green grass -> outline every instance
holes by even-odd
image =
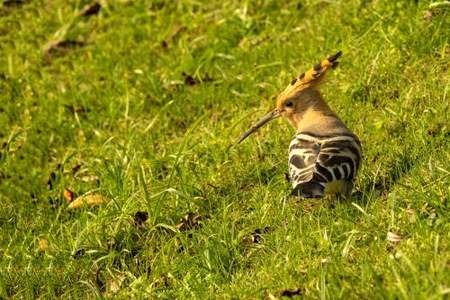
[[[255,299],[281,297],[284,290],[299,288],[300,297],[328,299],[438,299],[450,297],[450,131],[449,118],[450,9],[439,6],[428,19],[422,19],[429,1],[231,1],[104,1],[99,15],[78,18],[77,13],[87,2],[54,0],[0,5],[0,298],[109,297]],[[274,97],[297,75],[336,50],[344,51],[341,63],[322,90],[330,105],[362,140],[365,159],[351,201],[324,200],[320,203],[289,198],[290,184],[286,181],[288,144],[294,132],[285,121],[274,122],[237,147],[226,149],[256,120],[275,105]],[[64,188],[70,188],[78,196],[93,191],[111,200],[97,207],[69,210],[63,195]],[[58,39],[76,41],[81,44],[44,54],[45,46]],[[178,229],[179,220],[189,212],[200,215],[197,226]],[[138,210],[149,213],[145,226],[135,226],[133,219]],[[403,237],[399,244],[387,241],[388,231]],[[39,251],[38,240],[48,240],[48,250]],[[86,176],[98,176],[98,180],[85,181]]]

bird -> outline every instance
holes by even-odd
[[[319,90],[320,84],[324,82],[325,76],[329,70],[336,68],[338,64],[338,59],[342,54],[342,50],[318,63],[306,72],[293,79],[287,87],[278,96],[276,100],[276,108],[265,115],[238,139],[237,144],[241,143],[249,136],[267,123],[280,117],[284,118],[292,125],[296,132],[290,143],[288,160],[289,174],[293,189],[291,195],[303,198],[322,198],[329,193],[347,198],[351,197],[354,182],[362,161],[362,148],[360,140],[356,134],[351,131],[325,101]]]

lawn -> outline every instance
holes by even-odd
[[[450,5],[418,1],[389,1],[367,0],[335,1],[215,1],[105,1],[86,7],[88,1],[0,0],[0,299],[45,298],[95,298],[99,297],[185,299],[273,299],[287,297],[334,299],[441,299],[450,297],[450,87]],[[229,147],[260,117],[274,107],[276,97],[294,77],[337,50],[344,52],[338,68],[331,72],[321,91],[328,103],[361,139],[365,158],[350,200],[341,200],[331,197],[315,201],[289,197],[291,186],[286,179],[288,146],[294,131],[285,120],[273,122],[238,146]],[[70,202],[81,196],[99,198],[100,205],[72,208]]]

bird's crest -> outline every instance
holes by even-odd
[[[338,64],[337,59],[341,56],[342,52],[340,51],[333,55],[313,66],[310,70],[291,81],[290,85],[277,97],[277,104],[275,109],[265,115],[239,138],[238,143],[240,143],[253,133],[270,121],[282,116],[291,120],[294,110],[290,109],[287,109],[289,103],[291,108],[295,104],[289,98],[296,98],[299,100],[298,96],[300,96],[302,91],[313,89],[319,85],[323,80],[328,70],[337,66]],[[317,93],[313,95],[323,102],[322,98]],[[329,109],[324,102],[321,106],[325,109]],[[293,124],[298,123],[295,120]]]
[[[323,80],[327,71],[331,68],[335,68],[338,64],[337,59],[341,56],[342,52],[340,51],[333,55],[332,55],[315,65],[310,69],[306,72],[301,74],[300,76],[293,79],[290,84],[286,88],[280,95],[279,97],[285,97],[306,89],[312,87],[317,87]]]

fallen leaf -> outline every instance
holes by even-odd
[[[186,74],[183,73],[184,79],[185,84],[193,86],[191,85],[194,85],[198,83],[198,82],[193,76]]]
[[[89,195],[84,195],[79,197],[69,204],[68,208],[71,209],[79,208],[85,206],[94,206],[102,204],[106,202],[106,198],[99,194],[87,194]]]
[[[252,233],[254,234],[252,234],[248,236],[244,236],[242,240],[244,244],[249,245],[254,244],[258,244],[260,243],[262,238],[261,235]]]
[[[72,169],[72,175],[76,175],[76,174],[81,168],[81,164],[79,164],[75,165]]]
[[[184,83],[191,86],[204,82],[208,82],[213,80],[214,79],[210,78],[208,74],[203,78],[197,79],[195,78],[191,75],[187,74],[184,72],[182,72],[182,76],[184,77]]]
[[[24,0],[7,0],[3,1],[3,6],[6,7],[16,7],[21,5],[24,4]]]
[[[145,226],[145,222],[147,221],[148,217],[148,213],[144,211],[137,211],[134,216],[134,223],[137,227],[141,227],[141,228]]]
[[[64,197],[68,203],[72,202],[74,198],[74,192],[67,188],[65,188],[63,193]]]
[[[387,240],[394,243],[399,243],[402,239],[402,237],[401,236],[397,234],[392,232],[388,232],[387,235]]]
[[[77,259],[83,256],[84,256],[85,252],[86,252],[85,249],[81,248],[82,249],[79,249],[71,256],[75,259]]]
[[[176,26],[174,29],[172,34],[166,39],[161,41],[161,46],[165,49],[167,49],[169,47],[169,43],[170,43],[177,40],[179,38],[180,34],[187,30],[187,27],[185,26]]]
[[[253,243],[258,244],[260,243],[262,239],[262,235],[260,234],[267,233],[270,231],[270,227],[267,226],[262,229],[258,228],[253,231],[250,235],[243,238],[243,242],[246,244],[250,244]]]
[[[55,172],[51,172],[51,173],[48,178],[47,183],[48,189],[51,190],[53,189],[55,181],[56,181],[57,177]]]
[[[38,241],[38,245],[39,251],[44,252],[47,250],[48,250],[49,244],[47,240],[45,239],[41,239]]]
[[[262,238],[260,234],[255,232],[254,233],[253,232],[251,236],[251,240],[254,244],[255,243],[259,244],[260,243]]]
[[[67,104],[63,106],[67,109],[67,111],[71,113],[71,114],[84,115],[89,112],[90,112],[90,109],[82,106],[70,105]]]
[[[38,200],[35,194],[33,193],[30,194],[31,202],[34,204],[36,204]],[[0,178],[1,180],[1,175]]]
[[[46,58],[50,59],[52,55],[57,54],[62,54],[67,52],[72,49],[81,47],[85,45],[85,43],[81,41],[73,40],[57,40],[53,41],[50,41],[44,48],[43,52]]]
[[[184,217],[180,219],[179,224],[178,223],[175,227],[180,231],[184,231],[198,226],[201,219],[201,217],[199,214],[191,212],[188,212]]]
[[[54,198],[50,196],[48,200],[48,202],[53,210],[54,209],[55,209],[60,206],[60,202],[58,197],[58,199],[54,199]]]
[[[292,289],[287,289],[280,292],[280,296],[283,297],[287,297],[292,298],[294,296],[303,294],[302,293],[302,289],[300,288],[296,288]]]
[[[101,9],[102,8],[101,4],[96,1],[92,2],[92,3],[85,5],[79,13],[79,16],[86,16],[97,15]]]

